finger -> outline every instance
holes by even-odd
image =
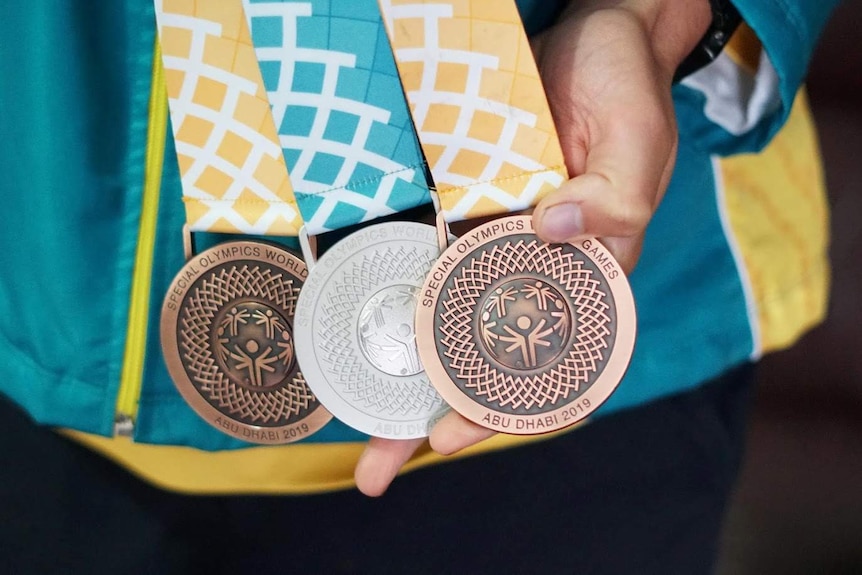
[[[603,243],[611,252],[620,264],[622,268],[627,275],[631,273],[639,260],[642,251],[645,234],[645,229],[642,232],[632,237],[610,237],[606,236],[601,238]],[[659,190],[654,199],[652,210],[656,210],[664,194],[664,190],[668,187],[673,171],[676,156],[677,142],[675,141],[659,183]]]
[[[529,37],[529,41],[534,58],[537,62],[541,60],[543,52],[545,40],[547,33],[543,32]]]
[[[368,443],[356,466],[354,476],[358,488],[363,494],[373,497],[381,496],[385,492],[400,470],[413,454],[424,442],[424,438],[405,440],[395,440],[372,437]]]
[[[622,238],[618,237],[605,237],[601,238],[601,242],[613,255],[626,275],[630,274],[633,270],[641,255],[645,233],[640,233],[635,236]]]
[[[602,129],[602,137],[588,150],[585,166],[585,173],[568,181],[541,201],[534,212],[534,222],[537,232],[542,239],[552,242],[570,241],[584,235],[604,237],[630,237],[639,235],[645,228],[652,215],[665,182],[668,165],[675,143],[672,121],[663,122],[661,118],[647,119],[641,118],[630,123],[628,130],[621,127],[619,119],[609,120],[613,124]]]
[[[469,421],[459,414],[453,411],[442,418],[434,427],[429,438],[432,449],[443,455],[450,455],[480,442],[493,436],[496,432]]]
[[[638,233],[627,237],[601,236],[602,243],[608,248],[627,275],[631,273],[639,260],[642,251],[645,234],[645,228]],[[667,159],[658,184],[658,191],[653,198],[652,204],[649,209],[651,214],[656,210],[670,181],[672,175],[676,157],[677,143],[675,138],[670,153]]]

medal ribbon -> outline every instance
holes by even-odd
[[[448,223],[531,208],[543,196],[559,187],[568,177],[561,148],[539,74],[514,0],[379,0],[420,141],[437,189],[438,209]]]
[[[191,230],[262,235],[297,235],[303,223],[294,196],[242,5],[239,0],[197,2],[190,0],[156,0],[155,5],[171,116],[181,176],[187,221]]]
[[[424,162],[398,76],[398,72],[376,0],[243,0],[279,137],[297,199],[308,233],[314,235],[408,209],[431,201]]]

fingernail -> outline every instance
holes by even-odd
[[[549,207],[544,213],[541,218],[540,226],[543,238],[553,242],[563,242],[583,233],[583,219],[581,211],[577,205],[569,203],[562,203]]]

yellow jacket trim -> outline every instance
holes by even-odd
[[[130,301],[129,316],[122,372],[116,410],[118,418],[126,417],[134,419],[141,390],[146,343],[154,249],[167,126],[167,97],[164,72],[158,43],[156,41],[152,72],[152,84],[148,112],[148,127],[145,163],[145,176],[142,206]]]
[[[110,438],[64,429],[63,434],[81,443],[126,468],[136,476],[164,489],[192,494],[306,494],[327,492],[355,486],[353,474],[356,463],[365,447],[365,443],[297,444],[286,446],[264,446],[230,451],[208,452],[186,447],[138,444],[125,437]],[[501,434],[452,456],[442,456],[432,451],[426,442],[403,468],[402,474],[423,467],[539,441],[570,431],[570,429],[553,434],[525,437]]]
[[[805,92],[800,90],[786,125],[761,153],[735,156],[719,160],[720,176],[724,189],[724,200],[732,231],[744,263],[755,308],[754,326],[759,352],[764,353],[788,347],[810,328],[823,320],[827,309],[830,274],[828,251],[829,214],[822,166],[815,159],[820,157],[816,132]]]

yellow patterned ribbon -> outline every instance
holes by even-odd
[[[448,222],[522,210],[533,206],[542,197],[560,186],[567,176],[564,160],[545,94],[514,0],[379,0],[418,134],[437,189],[439,209]]]
[[[187,220],[191,230],[262,235],[297,235],[302,221],[294,196],[241,0],[156,0],[155,5],[173,128],[182,182]]]

